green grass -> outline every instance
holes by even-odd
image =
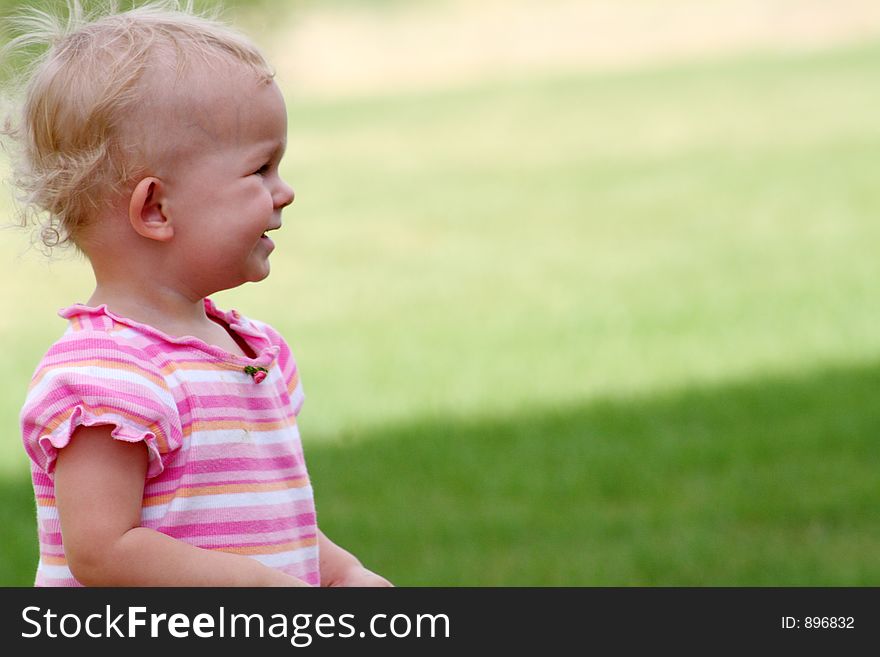
[[[878,584],[880,565],[872,556],[880,546],[880,528],[876,524],[878,449],[875,438],[880,427],[880,407],[874,401],[880,381],[880,364],[825,371],[801,378],[767,378],[746,383],[687,389],[661,396],[606,400],[467,421],[445,418],[427,419],[374,431],[366,441],[351,435],[351,443],[314,448],[309,454],[321,521],[329,535],[344,535],[365,561],[399,582],[414,585],[682,585],[829,586]]]
[[[542,77],[415,95],[317,103],[288,94],[291,123],[286,172],[298,195],[278,236],[272,276],[263,283],[218,295],[219,301],[276,324],[294,345],[308,396],[301,423],[325,531],[401,584],[720,584],[877,585],[878,428],[880,291],[878,162],[880,89],[873,82],[880,59],[880,45],[869,45],[803,55],[753,56],[624,74]],[[89,295],[87,270],[76,263],[40,264],[37,257],[14,258],[23,243],[10,232],[3,239],[4,308],[0,334],[8,349],[0,412],[5,437],[0,446],[10,536],[0,554],[0,583],[30,582],[33,542],[25,534],[32,511],[15,421],[28,376],[42,352],[64,327],[53,310]]]

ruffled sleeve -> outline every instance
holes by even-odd
[[[165,464],[182,443],[181,423],[176,404],[160,371],[141,350],[127,343],[113,333],[104,331],[79,331],[68,333],[51,348],[39,365],[32,380],[20,419],[24,446],[31,460],[49,476],[53,474],[58,451],[68,444],[79,426],[111,426],[113,439],[129,442],[145,442],[149,456],[147,478],[155,477],[164,470]]]

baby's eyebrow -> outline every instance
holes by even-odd
[[[277,157],[279,160],[284,156],[284,152],[288,149],[286,142],[266,140],[255,144],[253,150],[253,158],[263,160],[271,160]]]
[[[269,140],[260,143],[254,150],[263,157],[270,159],[277,156],[280,159],[286,151],[287,142],[281,141],[270,141]]]

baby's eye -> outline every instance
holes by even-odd
[[[270,167],[271,166],[267,163],[263,165],[260,168],[255,171],[254,171],[252,175],[261,175],[259,176],[265,175],[268,171]]]

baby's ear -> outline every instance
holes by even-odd
[[[171,220],[163,213],[162,202],[164,190],[164,185],[160,179],[153,177],[147,177],[138,182],[131,195],[129,203],[129,220],[134,230],[140,235],[146,238],[162,242],[168,241],[173,237],[174,231]]]

